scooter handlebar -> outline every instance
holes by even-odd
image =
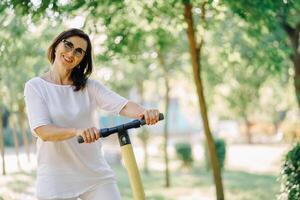
[[[143,119],[137,119],[130,122],[123,124],[120,125],[115,127],[107,128],[103,128],[99,130],[100,137],[106,137],[114,133],[116,133],[120,130],[127,130],[133,128],[138,128],[146,124],[146,121]],[[83,137],[79,135],[77,139],[78,143],[83,143],[84,141]],[[159,113],[159,121],[163,120],[164,119],[164,115],[161,113]]]

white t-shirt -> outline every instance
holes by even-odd
[[[98,117],[96,108],[100,108],[117,115],[126,104],[128,100],[109,90],[96,80],[88,79],[85,89],[81,91],[74,92],[72,85],[59,85],[48,82],[40,77],[35,77],[25,83],[24,94],[27,114],[31,131],[36,136],[34,129],[42,125],[53,124],[60,127],[71,128],[79,128],[83,129],[93,127],[99,128]],[[87,144],[79,144],[76,137],[58,142],[48,141],[44,141],[39,138],[37,140],[37,169],[36,196],[40,198],[69,198],[77,196],[88,190],[97,184],[112,182],[116,182],[114,173],[105,160],[102,152],[100,139],[93,143]]]

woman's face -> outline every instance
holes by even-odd
[[[87,46],[87,41],[82,38],[77,36],[73,36],[63,40],[57,45],[55,53],[55,61],[53,62],[57,62],[64,66],[68,69],[70,70],[72,69],[80,63],[84,56],[86,52]]]

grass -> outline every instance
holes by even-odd
[[[0,200],[9,200],[28,199],[33,199],[34,192],[33,191],[35,176],[35,171],[27,172],[22,171],[24,172],[10,173],[8,174],[0,177]]]
[[[188,171],[175,170],[171,172],[171,188],[164,188],[164,173],[160,171],[150,171],[150,174],[141,173],[147,198],[147,200],[206,200],[215,199],[215,190],[212,178],[211,172],[207,172],[201,168],[195,168]],[[226,199],[233,200],[275,200],[279,190],[279,184],[276,180],[276,175],[260,174],[255,174],[239,171],[225,171],[223,174],[223,179]],[[28,192],[28,189],[34,185],[35,171],[30,172],[20,172],[7,175],[7,180],[5,184],[8,193],[0,193],[0,200],[14,200],[20,199],[20,194],[28,196],[32,196],[33,192]],[[122,166],[118,165],[113,167],[114,170],[118,179],[118,183],[122,196],[122,200],[132,200],[132,193],[126,171]]]
[[[279,182],[277,182],[278,170],[282,153],[285,152],[285,148],[279,146],[275,147],[265,146],[250,146],[236,145],[229,148],[228,155],[227,170],[223,171],[223,183],[226,200],[275,200],[280,188]],[[170,160],[170,166],[172,166],[172,170],[170,174],[171,187],[165,188],[164,171],[154,171],[154,169],[159,169],[158,166],[162,166],[163,160],[162,156],[151,156],[152,169],[149,174],[141,173],[146,195],[148,200],[215,200],[215,188],[211,172],[207,172],[201,165],[201,161],[195,161],[193,169],[180,169],[180,162],[174,158]],[[34,196],[34,183],[36,174],[35,170],[32,171],[28,172],[9,173],[5,176],[0,175],[0,200],[35,200]],[[122,200],[132,200],[132,194],[129,182],[125,168],[120,165],[114,165],[113,168],[116,174],[122,197]],[[14,160],[10,162],[14,165]]]
[[[211,173],[207,172],[203,169],[193,169],[189,172],[175,171],[172,172],[171,183],[171,188],[164,188],[164,176],[163,172],[152,172],[149,174],[142,173],[142,178],[147,198],[153,200],[176,200],[187,199],[191,200],[195,199],[199,200],[204,199],[215,199],[214,192],[215,188],[214,187]],[[279,188],[279,184],[276,180],[276,175],[258,174],[253,174],[240,171],[225,171],[223,174],[223,179],[226,199],[235,200],[269,200],[276,199],[276,194],[278,194]],[[131,190],[125,169],[119,166],[113,168],[117,175],[119,187],[121,191],[124,200],[132,200]]]
[[[32,186],[33,181],[34,182],[35,177],[35,173],[34,171],[32,172],[20,172],[12,174],[11,179],[11,180],[7,182],[6,186],[17,193],[20,193],[25,191],[28,187]]]

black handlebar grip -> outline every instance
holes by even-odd
[[[163,113],[159,113],[159,121],[164,120],[164,116]]]
[[[82,136],[78,136],[77,140],[79,144],[80,143],[84,143],[84,140]],[[163,120],[164,118],[164,117],[163,113],[159,113],[159,121]],[[146,123],[144,119],[141,119],[140,121],[140,125],[145,125]],[[100,132],[100,136],[101,138],[101,134]]]
[[[79,143],[84,143],[84,140],[82,136],[78,136],[77,140],[78,142]]]

